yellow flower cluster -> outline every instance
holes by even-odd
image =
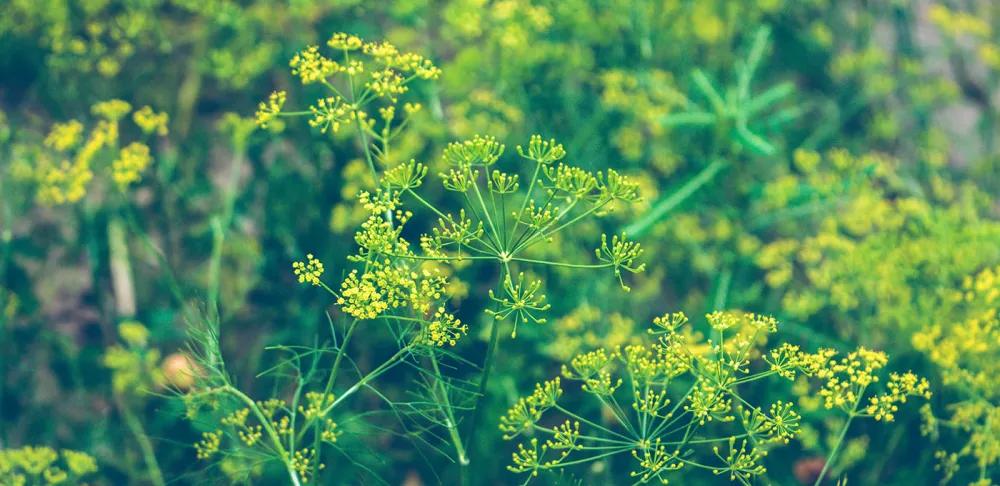
[[[357,117],[356,107],[352,105],[343,103],[341,98],[337,97],[320,98],[315,105],[310,105],[309,110],[313,116],[309,121],[309,125],[320,129],[321,133],[326,133],[329,129],[336,134],[339,130],[341,123],[353,120]]]
[[[367,273],[363,274],[362,278],[358,278],[357,270],[353,270],[342,283],[340,295],[336,301],[344,311],[358,319],[367,320],[375,319],[388,309],[389,305],[382,299],[382,295],[374,283],[374,275]]]
[[[937,26],[944,32],[953,37],[968,35],[979,38],[986,38],[991,35],[992,29],[988,21],[982,17],[969,12],[952,10],[944,3],[933,3],[928,10],[928,19]]]
[[[108,121],[115,122],[120,120],[126,116],[131,110],[132,108],[130,104],[120,99],[113,99],[108,101],[100,102],[92,106],[91,110],[92,114],[103,118]]]
[[[155,133],[160,136],[165,136],[169,133],[167,125],[169,120],[169,116],[166,112],[158,113],[154,112],[152,108],[147,105],[133,113],[133,122],[146,134]]]
[[[859,411],[879,421],[893,422],[898,403],[905,403],[908,396],[919,396],[925,398],[930,398],[929,384],[926,379],[920,378],[909,372],[901,375],[892,373],[885,393],[870,397],[868,406],[859,406],[867,388],[880,380],[876,372],[887,364],[888,359],[885,353],[861,348],[839,360],[835,359],[835,351],[823,350],[809,357],[806,364],[816,377],[825,380],[820,396],[824,397],[826,409],[838,408],[849,414]]]
[[[65,161],[57,167],[50,167],[40,170],[39,185],[37,196],[39,203],[46,205],[59,205],[67,203],[74,203],[82,199],[86,193],[86,188],[93,177],[93,173],[90,169],[88,164],[81,164],[78,158],[76,163]]]
[[[334,403],[335,397],[331,394],[325,394],[314,392],[309,392],[305,395],[307,406],[300,405],[298,408],[298,412],[302,414],[306,419],[310,421],[319,416]]]
[[[504,439],[510,439],[530,429],[541,417],[544,412],[555,405],[562,393],[560,378],[556,377],[552,381],[547,381],[543,384],[536,384],[534,392],[530,397],[522,398],[501,417],[500,430],[505,433]]]
[[[98,471],[98,467],[94,458],[86,453],[64,449],[60,452],[48,447],[25,446],[17,449],[12,448],[0,449],[0,484],[9,485],[40,484],[48,485],[65,484],[79,484],[82,479]],[[61,455],[62,463],[58,462]]]
[[[324,270],[323,264],[311,254],[307,254],[307,262],[293,262],[294,274],[298,276],[299,283],[309,283],[317,287],[321,283],[320,278]]]
[[[310,46],[297,54],[291,59],[290,64],[293,75],[299,76],[303,84],[310,84],[324,81],[329,77],[343,69],[341,65],[321,55],[318,46]]]
[[[559,379],[537,385],[533,395],[518,400],[500,420],[505,440],[524,433],[545,432],[556,438],[567,438],[540,444],[534,440],[520,446],[509,469],[514,472],[535,474],[539,471],[556,468],[571,451],[579,457],[574,464],[603,459],[608,437],[621,442],[621,452],[629,450],[640,467],[632,475],[646,481],[656,478],[665,482],[664,474],[691,463],[747,484],[766,472],[761,462],[768,449],[761,446],[786,444],[799,433],[801,417],[789,402],[779,401],[768,406],[754,406],[736,392],[737,385],[771,376],[794,380],[797,373],[822,381],[819,396],[828,409],[837,409],[849,418],[870,417],[880,421],[893,421],[899,406],[910,397],[930,397],[928,381],[910,373],[891,373],[884,393],[866,393],[880,382],[879,373],[889,360],[884,353],[861,348],[840,359],[834,349],[808,353],[788,343],[755,356],[770,367],[751,367],[754,347],[761,337],[777,332],[778,322],[771,317],[733,312],[716,312],[706,316],[711,336],[718,336],[718,342],[683,332],[689,320],[680,312],[655,319],[650,333],[659,337],[655,345],[631,345],[622,350],[599,350],[577,355],[563,368],[562,377],[580,382],[583,391],[595,397],[603,410],[604,421],[620,425],[605,430],[603,437],[581,434],[576,426],[545,427],[543,417],[549,412],[565,413],[576,419],[580,416],[555,404],[562,394]],[[709,446],[720,463],[706,464],[685,448],[694,449],[703,445]],[[621,386],[631,389],[634,417],[617,404]],[[668,398],[675,388],[670,386],[681,376],[690,376],[684,386],[689,390],[675,401]],[[546,461],[545,453],[561,448],[566,454]],[[693,434],[703,437],[696,444],[685,439]],[[729,443],[729,452],[725,454],[717,443]],[[603,428],[596,420],[584,422],[594,427]],[[724,427],[742,427],[728,433]],[[711,422],[718,425],[704,429]]]
[[[343,33],[334,33],[328,41],[327,45],[337,50],[350,51],[360,49],[364,42],[360,37]]]
[[[149,331],[143,324],[133,321],[125,321],[118,326],[119,336],[125,345],[117,345],[107,348],[101,360],[103,366],[111,370],[112,387],[116,393],[131,396],[140,396],[145,393],[158,389],[167,384],[166,378],[162,372],[160,366],[161,352],[156,348],[147,348]]]
[[[119,121],[131,112],[131,105],[121,100],[111,100],[92,105],[91,112],[101,118],[87,134],[83,124],[76,120],[54,124],[45,139],[44,144],[51,152],[39,152],[31,163],[16,166],[15,175],[21,179],[33,179],[37,184],[36,198],[43,205],[58,205],[78,202],[86,195],[87,189],[94,177],[94,164],[109,164],[108,171],[114,184],[121,190],[140,180],[141,174],[153,160],[148,145],[134,141],[119,151],[115,159],[108,161],[99,156],[105,148],[113,147],[119,142]],[[155,113],[147,106],[133,113],[133,121],[146,134],[156,133],[160,135],[166,135],[168,117],[166,113]]]
[[[285,91],[276,91],[271,94],[267,103],[260,101],[256,115],[256,123],[262,128],[267,128],[269,124],[280,114],[286,100],[287,95]]]
[[[994,266],[965,277],[941,305],[945,309],[936,320],[912,336],[913,346],[924,354],[935,366],[943,382],[959,392],[955,401],[947,404],[947,417],[938,417],[929,405],[922,410],[924,418],[923,433],[936,440],[950,431],[954,433],[959,444],[965,444],[953,452],[939,451],[938,456],[946,481],[961,473],[965,466],[959,462],[967,457],[973,459],[980,477],[989,477],[995,473],[1000,460],[1000,406],[995,405],[1000,393],[995,385],[1000,378],[1000,361],[996,358],[1000,345],[1000,266]]]
[[[79,121],[73,120],[66,123],[55,123],[44,141],[44,145],[59,152],[64,152],[80,143],[84,127]]]
[[[303,484],[308,483],[313,471],[313,463],[316,459],[316,450],[311,448],[306,448],[295,451],[290,461],[289,466],[298,473],[300,479]],[[319,463],[316,469],[321,470],[325,468],[325,464]]]
[[[149,165],[152,161],[149,147],[143,143],[137,142],[133,142],[120,151],[119,157],[112,162],[112,177],[120,190],[124,191],[133,183],[138,182],[141,178],[141,174]]]
[[[299,76],[303,84],[326,82],[332,76],[339,73],[344,73],[353,78],[361,75],[366,72],[364,62],[358,59],[350,59],[348,52],[360,49],[383,67],[369,74],[369,80],[364,82],[364,86],[370,89],[378,95],[390,97],[395,101],[395,96],[406,91],[405,83],[410,79],[404,77],[402,73],[412,73],[413,77],[424,79],[436,79],[441,72],[430,61],[417,54],[409,53],[400,53],[396,47],[388,43],[365,43],[358,36],[337,33],[326,43],[332,48],[343,52],[345,56],[344,62],[340,63],[323,56],[319,51],[319,46],[310,46],[294,56],[290,62],[293,74]]]
[[[221,444],[222,431],[217,431],[213,432],[204,432],[202,440],[195,444],[194,446],[196,450],[196,458],[203,460],[207,460],[217,453]]]
[[[447,344],[454,347],[458,338],[467,333],[468,327],[451,314],[445,311],[444,307],[439,307],[430,322],[426,327],[426,339],[430,342],[439,347]]]
[[[263,429],[261,425],[247,425],[247,419],[250,413],[250,409],[245,408],[234,411],[229,415],[220,420],[220,424],[233,428],[239,438],[246,446],[251,447],[258,443],[263,435]]]

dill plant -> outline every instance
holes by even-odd
[[[611,11],[592,1],[488,3],[454,0],[439,4],[401,4],[376,22],[404,47],[408,38],[435,52],[455,52],[440,84],[443,106],[434,87],[425,91],[433,120],[461,139],[488,132],[503,141],[533,131],[538,120],[559,120],[543,131],[573,148],[573,164],[596,169],[603,153],[617,156],[647,199],[618,214],[630,237],[647,232],[646,259],[663,263],[629,284],[642,301],[628,317],[608,311],[608,303],[554,321],[556,341],[540,343],[557,360],[568,361],[582,349],[637,344],[633,322],[665,300],[679,300],[685,308],[762,307],[779,315],[788,333],[811,343],[860,342],[921,363],[946,386],[927,414],[928,434],[942,441],[942,470],[953,480],[988,480],[995,472],[991,402],[971,375],[991,373],[987,361],[953,359],[957,356],[991,356],[988,305],[945,303],[937,293],[996,263],[996,228],[988,215],[989,194],[975,194],[948,161],[971,153],[977,183],[994,176],[995,109],[981,94],[997,80],[996,21],[987,4],[917,6],[902,1],[858,10],[856,5],[772,0],[630,2]],[[182,135],[198,99],[262,78],[279,55],[312,35],[316,19],[352,4],[308,6],[259,1],[236,4],[213,2],[96,2],[81,10],[62,2],[14,2],[1,6],[0,32],[24,35],[48,50],[43,62],[66,83],[55,95],[70,99],[89,83],[103,87],[100,77],[143,71],[161,59],[155,46],[173,45],[167,65],[186,65],[186,70],[156,71],[149,86],[112,86],[165,99],[179,90],[176,117]],[[424,260],[422,266],[447,278],[440,302],[458,302],[460,267],[479,262],[499,269],[482,273],[495,284],[491,310],[508,326],[543,318],[546,302],[587,302],[586,292],[548,280],[546,301],[529,262],[514,262],[504,271],[499,251],[459,235],[491,230],[476,199],[447,190],[436,200],[437,186],[394,190],[404,213],[379,216],[417,246],[417,234],[426,230],[430,246],[419,250],[420,257],[443,256],[447,261]],[[258,116],[275,132],[288,115],[313,118],[315,131],[355,130],[366,159],[343,165],[349,200],[363,188],[380,201],[391,170],[407,164],[400,147],[438,140],[442,131],[421,120],[410,141],[395,138],[414,126],[416,107],[367,90],[384,65],[363,48],[350,50],[350,60],[364,59],[364,71],[338,71],[350,63],[338,47],[330,60],[302,52],[298,68],[339,66],[328,82],[336,88],[309,112],[283,112],[284,92],[266,100]],[[419,368],[421,398],[402,403],[384,387],[386,412],[422,426],[404,433],[422,444],[458,448],[449,435],[454,427],[466,432],[480,396],[477,382],[445,377],[436,368],[478,368],[459,359],[465,337],[456,337],[457,348],[424,345],[391,369]],[[7,266],[13,216],[32,198],[10,188],[20,182],[46,189],[36,194],[76,198],[80,187],[99,195],[69,150],[56,157],[51,188],[16,157],[0,182],[7,224],[0,239],[0,275]],[[230,302],[224,286],[254,287],[255,279],[222,278],[235,238],[254,242],[255,235],[230,235],[238,169],[225,191],[222,213],[212,218],[212,254],[206,273],[209,307]],[[783,60],[753,72],[776,109],[769,114],[740,88],[747,58],[732,45],[757,47],[758,23],[781,28],[776,43]],[[277,348],[288,356],[269,376],[324,383],[329,364],[308,375],[312,358],[338,355],[350,323],[337,321],[332,347]],[[936,115],[959,102],[971,102],[983,115],[975,142],[951,147]],[[522,250],[521,258],[544,261],[594,243],[601,233],[583,219],[574,231]],[[257,463],[276,456],[271,448],[263,455],[245,451],[228,455],[220,467],[235,477],[258,474]],[[352,232],[354,217],[366,222],[374,215],[361,204],[339,203],[329,225],[338,232]],[[220,447],[239,442],[255,418],[224,415],[225,427],[216,418],[198,426],[234,432]],[[946,37],[943,47],[927,49],[908,36],[926,18]],[[324,270],[334,303],[343,297],[344,265],[333,264]],[[18,289],[0,289],[4,325],[18,312]],[[306,256],[298,269],[306,284],[324,282],[319,265]],[[385,91],[401,99],[400,89],[423,84],[395,67],[405,83],[392,76]],[[194,382],[226,370],[203,350],[207,365],[187,377]],[[234,141],[244,140],[250,123],[234,117],[227,120]],[[865,447],[843,444],[839,456],[863,457]],[[942,55],[957,76],[941,75],[932,59]],[[792,393],[813,402],[807,381],[798,380]],[[120,164],[124,169],[146,158],[138,147]],[[484,182],[505,158],[488,167],[472,166]],[[873,482],[886,459],[869,454]],[[431,160],[422,169],[448,174],[449,165]],[[562,265],[556,275],[577,278],[579,269]],[[149,351],[125,341],[117,346],[137,355]],[[442,22],[424,35],[423,19],[439,18]],[[403,334],[394,329],[375,334],[391,342]],[[337,442],[350,427],[338,415]],[[362,262],[356,262],[358,288],[365,286]],[[407,336],[418,336],[426,322],[414,322]],[[336,382],[338,393],[364,378]],[[486,205],[497,193],[479,184]],[[898,443],[906,427],[896,426],[889,440]],[[339,366],[356,375],[349,353]],[[431,438],[428,422],[441,431],[442,442]],[[603,327],[614,334],[603,340],[593,331]],[[814,421],[801,407],[803,430]],[[726,87],[730,67],[737,66],[735,81]],[[282,388],[271,394],[286,399],[293,393]],[[791,125],[805,113],[814,122]],[[209,341],[215,330],[194,331]],[[876,33],[896,36],[887,44]],[[373,379],[357,390],[372,391]],[[444,249],[432,248],[441,235]]]
[[[586,218],[603,215],[620,205],[640,200],[635,183],[611,168],[595,173],[561,162],[567,154],[560,143],[537,136],[516,150],[531,178],[521,186],[522,169],[514,164],[509,172],[500,169],[505,146],[491,137],[478,136],[449,144],[441,155],[440,187],[455,194],[462,207],[455,209],[433,204],[419,194],[430,167],[415,161],[390,164],[390,144],[408,122],[395,120],[395,107],[414,79],[435,79],[440,72],[430,62],[415,54],[401,53],[389,43],[368,43],[353,35],[335,34],[327,45],[343,59],[332,60],[311,46],[292,58],[291,68],[304,84],[321,84],[331,92],[304,111],[284,111],[287,93],[276,92],[258,107],[257,122],[265,127],[288,117],[304,117],[322,133],[353,125],[378,189],[359,193],[358,202],[368,215],[354,236],[358,251],[347,259],[354,264],[338,286],[325,282],[326,265],[311,254],[291,267],[300,283],[327,290],[346,321],[339,331],[331,319],[332,345],[315,347],[278,347],[290,356],[270,372],[292,375],[291,399],[278,396],[257,402],[242,392],[228,377],[211,320],[193,328],[191,354],[198,357],[197,385],[185,396],[189,417],[196,420],[204,408],[227,412],[196,446],[199,458],[208,459],[218,454],[247,463],[274,461],[282,465],[293,484],[305,483],[321,475],[329,449],[338,450],[344,422],[359,420],[361,416],[335,421],[345,400],[366,389],[375,394],[406,423],[422,423],[411,435],[426,444],[442,439],[452,451],[433,446],[460,465],[463,477],[475,456],[471,455],[485,394],[503,323],[509,323],[511,338],[516,337],[518,324],[545,322],[544,312],[549,308],[540,282],[525,275],[534,267],[554,266],[605,271],[628,291],[625,274],[642,272],[641,248],[624,234],[602,237],[591,262],[575,263],[534,259],[531,251]],[[437,265],[470,263],[491,264],[497,271],[496,289],[489,291],[490,338],[478,384],[452,380],[441,374],[442,360],[460,360],[451,352],[469,328],[448,309],[447,278]],[[347,356],[348,346],[373,325],[385,325],[393,336],[396,351],[379,364],[363,371]],[[419,370],[423,393],[415,402],[397,403],[379,392],[375,378],[403,364]],[[406,226],[414,216],[412,208],[438,219],[414,246],[406,238]],[[377,105],[382,127],[366,112]],[[408,102],[403,109],[408,115],[420,108]],[[446,437],[438,436],[434,428],[441,428]]]
[[[37,447],[28,446],[20,448],[0,450],[0,480],[4,484],[33,486],[37,485],[78,484],[98,471],[95,459],[86,453],[65,449],[58,451],[48,447]]]
[[[1000,460],[1000,409],[997,405],[997,391],[995,385],[1000,370],[997,344],[1000,344],[1000,267],[991,267],[965,277],[960,285],[945,294],[941,305],[950,311],[941,315],[940,320],[931,323],[912,335],[912,345],[932,362],[942,382],[954,392],[941,411],[929,404],[920,409],[924,420],[922,428],[924,433],[936,442],[941,442],[942,437],[949,437],[961,447],[953,448],[943,447],[934,452],[939,464],[935,467],[942,473],[942,484],[968,480],[972,484],[989,484],[997,475],[997,465]]]
[[[101,279],[102,249],[97,241],[101,236],[106,244],[107,262],[114,297],[110,307],[101,310],[120,324],[118,330],[127,347],[111,346],[103,355],[102,364],[110,371],[114,409],[120,414],[141,452],[145,471],[134,470],[137,476],[147,478],[154,484],[164,484],[164,479],[150,438],[138,414],[146,398],[144,393],[163,387],[159,350],[147,348],[148,329],[134,320],[137,310],[135,285],[126,234],[126,219],[131,215],[128,198],[130,188],[138,185],[154,161],[149,142],[167,135],[168,114],[154,111],[149,105],[135,111],[131,104],[118,98],[92,104],[90,109],[91,119],[71,120],[53,123],[46,135],[39,141],[36,133],[26,130],[17,132],[10,147],[13,162],[5,168],[3,190],[22,196],[31,196],[38,205],[49,208],[63,207],[65,213],[77,215],[88,237],[80,238],[90,262],[91,277],[95,282]],[[42,475],[53,484],[68,480],[77,481],[83,473],[71,466],[72,475],[52,465],[59,456],[47,453],[37,457],[36,468],[28,472],[32,480],[41,480]],[[9,243],[5,242],[4,261],[0,270],[6,270]],[[9,312],[4,315],[4,325],[13,315]],[[52,450],[41,447],[34,452]],[[8,226],[5,237],[10,237]]]
[[[685,331],[689,320],[680,312],[655,319],[649,333],[658,338],[653,344],[593,351],[575,356],[561,371],[566,383],[580,383],[580,391],[569,390],[596,402],[602,414],[589,418],[560,404],[564,381],[558,377],[536,385],[533,395],[520,399],[501,419],[500,427],[505,439],[524,438],[507,469],[528,475],[524,485],[541,472],[557,471],[597,461],[612,460],[615,455],[633,456],[630,476],[638,483],[658,482],[666,484],[671,472],[703,470],[748,485],[767,477],[764,460],[770,450],[788,443],[798,433],[801,417],[792,403],[780,400],[768,404],[752,403],[740,392],[750,383],[761,386],[758,380],[793,380],[800,374],[814,378],[826,409],[846,417],[841,433],[815,483],[820,485],[837,455],[852,421],[863,417],[890,423],[908,397],[930,398],[929,382],[911,373],[892,373],[880,384],[881,369],[887,364],[886,354],[861,347],[839,359],[837,350],[823,349],[811,354],[790,343],[762,350],[759,343],[777,330],[778,324],[772,317],[716,312],[706,316],[714,341]]]

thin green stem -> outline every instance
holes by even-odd
[[[830,454],[826,460],[823,468],[814,485],[815,486],[819,486],[822,482],[841,447],[847,434],[849,428],[855,416],[853,412],[848,417],[848,418],[842,429],[838,439]]]
[[[572,264],[559,262],[538,260],[522,258],[510,258],[510,261],[515,261],[525,263],[529,263],[541,265],[547,265],[571,268],[592,269],[608,268],[614,265],[612,263],[604,264]]]
[[[467,456],[457,429],[457,422],[455,419],[453,409],[446,389],[443,382],[443,376],[440,371],[436,356],[436,353],[432,352],[430,356],[435,374],[436,384],[439,386],[445,408],[446,422],[446,427],[456,450],[463,477],[470,462]]]
[[[631,443],[635,443],[634,439],[619,433],[580,416],[564,408],[555,403],[554,408],[574,419],[611,435],[614,435]]]
[[[152,483],[156,486],[164,486],[165,482],[162,472],[158,464],[153,446],[140,421],[131,410],[120,396],[116,396],[116,400],[124,421],[138,443]]]
[[[221,390],[232,395],[244,403],[254,414],[263,427],[289,473],[290,479],[294,486],[301,486],[298,476],[291,464],[291,455],[285,449],[277,433],[270,422],[252,399],[234,387],[228,384]]]
[[[223,254],[224,246],[233,217],[238,183],[240,174],[246,158],[244,149],[240,146],[236,146],[228,184],[225,190],[222,217],[214,216],[211,222],[213,237],[213,244],[210,267],[208,297],[209,307],[218,309],[218,299],[221,282],[221,262]]]
[[[528,248],[538,242],[544,240],[574,224],[584,218],[596,212],[608,204],[611,200],[606,200],[596,205],[563,224],[553,229],[549,229],[559,221],[554,219],[548,226],[541,229],[517,246],[512,254],[522,251]],[[578,198],[566,208],[564,214],[568,214],[576,205],[581,200]]]
[[[330,405],[321,411],[318,416],[323,417],[325,416],[345,399],[364,386],[370,381],[398,363],[400,358],[404,356],[410,352],[412,346],[406,346],[400,350],[390,358],[374,370],[366,375],[338,398]]]
[[[482,196],[477,183],[474,182],[472,185],[478,201],[488,224],[492,232],[493,237],[491,240],[496,247],[496,250],[500,253],[504,251],[500,241],[501,236],[498,232],[492,220],[489,215],[489,211]],[[470,171],[470,179],[471,177],[471,169]]]
[[[635,237],[640,236],[651,227],[678,206],[685,201],[715,177],[720,171],[729,166],[729,163],[718,158],[701,171],[668,197],[657,202],[649,212],[639,219],[626,227],[624,232],[630,236]]]
[[[543,469],[557,469],[580,464],[591,462],[632,449],[632,445],[627,447],[623,447],[598,455],[582,459],[572,461],[555,463],[547,466]]]
[[[531,198],[533,190],[541,168],[541,164],[536,164],[536,166],[521,206],[518,212],[518,216],[514,228],[512,228],[512,234],[516,231],[521,220],[524,212]]]
[[[468,438],[465,443],[467,444],[470,458],[474,456],[474,452],[477,445],[475,441],[477,433],[477,427],[482,415],[484,406],[483,405],[487,391],[488,383],[493,365],[493,361],[498,347],[500,326],[500,320],[490,318],[491,324],[490,337],[483,368],[483,375],[479,385],[473,408],[472,416],[470,421]],[[508,265],[504,262],[503,270],[500,281],[501,289],[503,280],[509,277],[510,270]]]
[[[447,216],[440,211],[435,207],[425,200],[414,191],[410,187],[405,190],[421,203],[428,208],[438,215],[441,219],[447,219]]]
[[[346,352],[347,347],[359,321],[358,319],[354,319],[350,325],[340,346],[329,376],[326,387],[325,386],[324,396],[329,395],[331,392],[335,382],[339,367]]]
[[[373,178],[373,182],[377,187],[379,179],[378,173],[373,160],[366,132],[361,123],[360,117],[355,116],[355,125],[362,142],[367,162]]]

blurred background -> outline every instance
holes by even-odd
[[[4,0],[0,13],[0,449],[41,446],[87,452],[99,467],[89,484],[229,484],[239,465],[211,467],[194,459],[201,431],[162,380],[184,366],[185,312],[217,307],[223,353],[236,382],[252,397],[270,397],[274,380],[255,377],[280,359],[268,346],[310,344],[329,328],[324,311],[338,312],[329,297],[297,283],[290,264],[313,252],[335,273],[355,250],[354,231],[365,218],[354,197],[373,184],[358,141],[348,133],[327,134],[296,120],[256,130],[252,115],[273,91],[287,90],[295,111],[322,95],[289,72],[290,58],[342,31],[424,55],[443,70],[438,80],[416,83],[401,99],[423,105],[395,146],[392,160],[435,162],[445,144],[482,133],[514,147],[537,133],[563,143],[571,163],[593,171],[611,167],[639,181],[643,202],[563,233],[553,249],[588,259],[601,234],[626,232],[644,245],[646,269],[621,293],[617,280],[555,267],[543,275],[551,308],[545,325],[524,326],[500,347],[484,416],[496,417],[579,352],[643,341],[651,318],[679,310],[695,319],[718,308],[772,314],[781,322],[780,339],[806,348],[868,346],[889,353],[893,369],[911,369],[933,381],[930,408],[902,410],[893,424],[856,426],[832,471],[852,484],[987,484],[1000,479],[1000,333],[997,322],[1000,252],[1000,5],[990,1],[854,0],[408,0],[377,2],[346,0]],[[164,123],[121,123],[119,138],[149,146],[149,164],[123,197],[104,171],[87,176],[60,154],[61,140],[74,138],[73,119],[90,131],[107,112],[91,106],[113,98],[169,116]],[[359,456],[327,467],[337,472],[319,484],[456,484],[446,464],[398,435],[382,431],[392,420],[358,433]],[[773,484],[813,484],[841,425],[816,414],[797,383],[753,390],[758,397],[798,401],[804,428],[795,442],[767,457]],[[457,267],[452,280],[452,303],[471,328],[458,353],[477,357],[486,348],[488,291],[493,275]],[[503,441],[488,418],[483,440],[482,485],[523,482],[505,469],[515,445]],[[581,484],[632,484],[627,463],[606,462],[575,472]],[[375,334],[350,349],[358,364],[381,352]],[[413,378],[402,372],[384,376],[382,387],[404,395]],[[254,484],[277,484],[285,479],[264,468],[251,476]],[[721,477],[693,472],[682,484],[717,484]],[[357,403],[359,413],[381,406],[371,397]],[[215,244],[218,224],[226,224],[225,245]],[[426,198],[445,198],[439,188],[428,188]]]

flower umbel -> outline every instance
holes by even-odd
[[[311,254],[307,254],[307,262],[293,262],[294,274],[297,275],[300,283],[309,283],[316,286],[321,284],[320,278],[324,271],[324,267],[322,263]]]

